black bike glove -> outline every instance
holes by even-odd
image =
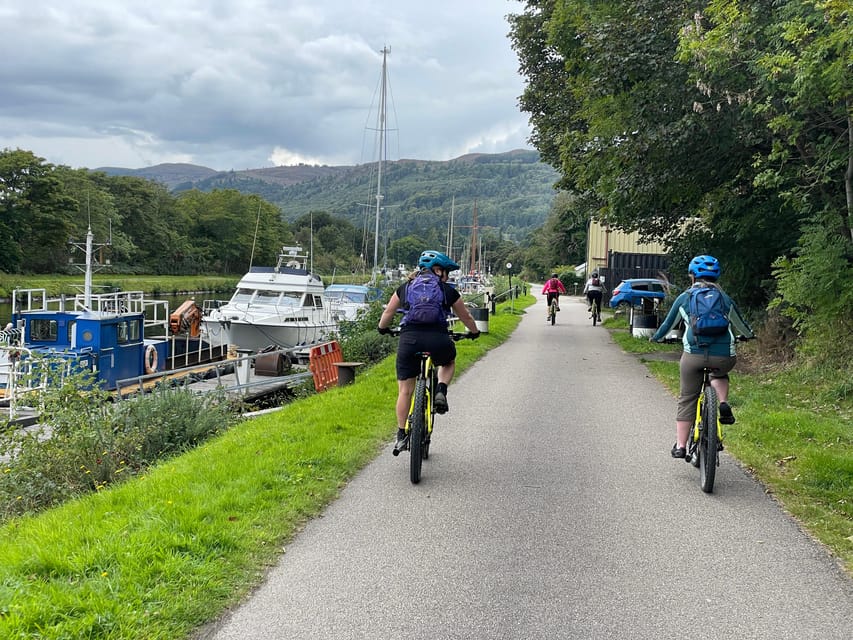
[[[470,340],[475,340],[479,338],[481,333],[482,332],[479,331],[475,332],[469,332],[468,336]]]
[[[377,327],[377,330],[379,334],[386,335],[390,335],[392,332],[390,328],[386,327]]]

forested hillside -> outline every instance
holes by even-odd
[[[553,186],[558,174],[548,165],[541,163],[537,152],[520,150],[501,154],[472,154],[449,161],[400,160],[386,162],[383,169],[383,221],[387,223],[387,232],[392,240],[410,234],[431,236],[437,229],[442,239],[449,225],[451,208],[455,211],[455,222],[462,229],[473,224],[473,209],[476,202],[478,226],[498,231],[503,238],[517,241],[543,224],[554,196]],[[292,222],[311,212],[325,212],[349,221],[358,228],[374,225],[378,166],[374,164],[341,167],[305,165],[221,172],[195,166],[195,178],[186,179],[193,175],[192,165],[161,165],[135,170],[108,168],[98,169],[112,175],[134,175],[162,183],[176,193],[196,189],[207,192],[217,189],[233,189],[248,194],[255,194],[280,207],[284,221]]]

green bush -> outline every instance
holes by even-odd
[[[0,478],[0,520],[49,508],[76,496],[95,491],[139,473],[165,457],[187,450],[236,423],[239,419],[235,408],[222,394],[200,396],[182,388],[161,389],[151,394],[113,403],[107,394],[93,386],[88,376],[80,375],[41,397],[42,410],[39,425],[23,430],[10,430],[0,434],[0,456],[4,461]]]

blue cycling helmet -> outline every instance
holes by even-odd
[[[715,257],[707,255],[701,255],[693,258],[690,263],[688,269],[688,273],[692,275],[696,278],[711,278],[715,280],[719,278],[721,273],[719,262]]]
[[[456,270],[460,268],[458,264],[456,263],[446,255],[440,252],[430,250],[426,250],[421,254],[417,265],[421,268],[430,269],[435,266],[441,267],[443,269],[448,272]]]

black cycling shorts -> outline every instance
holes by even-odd
[[[417,377],[420,370],[420,352],[429,352],[435,364],[439,366],[450,364],[456,360],[456,345],[446,331],[426,331],[408,330],[400,333],[396,362],[396,372],[398,381]]]

